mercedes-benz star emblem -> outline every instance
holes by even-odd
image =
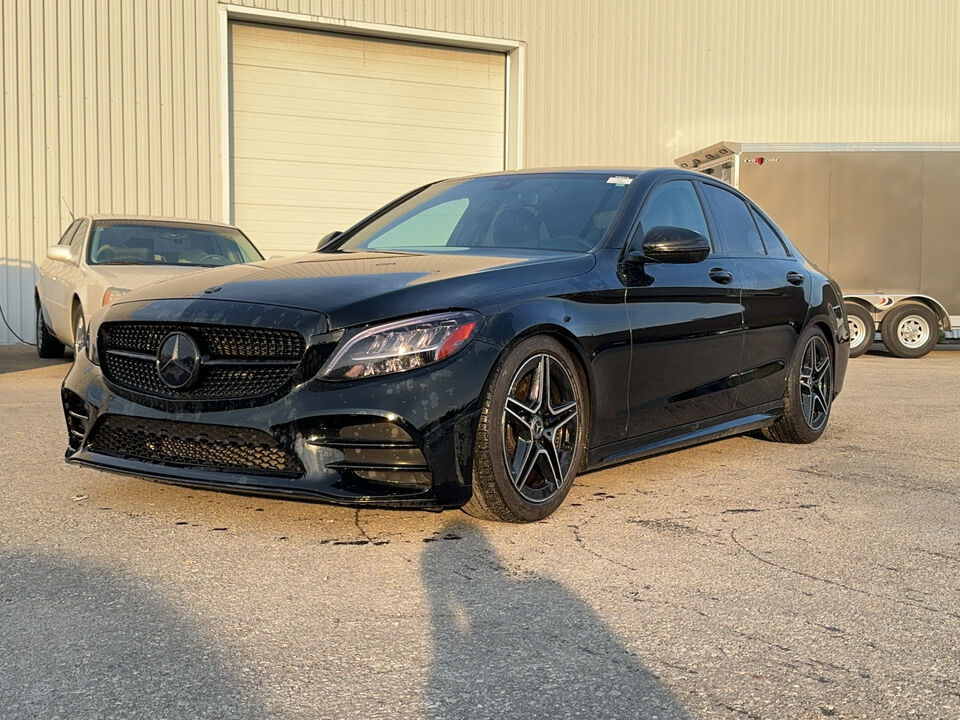
[[[200,353],[196,342],[188,335],[182,332],[173,332],[165,337],[161,343],[157,354],[156,365],[161,381],[170,388],[176,390],[185,388],[194,382],[198,375],[200,367]]]

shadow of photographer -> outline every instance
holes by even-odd
[[[517,575],[501,564],[491,545],[477,527],[456,521],[443,530],[446,538],[459,538],[458,542],[440,541],[430,544],[421,558],[421,576],[429,598],[432,639],[432,658],[425,701],[430,716],[447,720],[458,718],[640,718],[679,719],[689,717],[669,692],[581,599],[557,582],[533,573]]]

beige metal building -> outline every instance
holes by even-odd
[[[0,0],[0,118],[0,303],[14,329],[33,339],[33,287],[37,266],[74,213],[131,213],[233,220],[269,255],[309,250],[329,230],[342,228],[404,190],[439,177],[496,169],[569,164],[671,165],[673,158],[722,138],[750,138],[758,142],[959,142],[960,131],[960,2],[943,0],[338,0]],[[0,323],[0,344],[13,339]]]

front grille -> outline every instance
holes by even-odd
[[[303,337],[298,332],[245,327],[159,323],[114,322],[102,324],[99,335],[99,356],[104,376],[115,385],[137,392],[164,398],[198,400],[220,400],[262,397],[279,391],[292,377],[304,353],[305,345]],[[202,358],[199,375],[192,385],[182,389],[171,389],[161,379],[157,368],[156,357],[161,343],[169,334],[178,331],[188,334],[198,345]]]
[[[281,447],[273,437],[259,430],[141,418],[118,415],[106,415],[96,426],[87,444],[87,449],[97,453],[177,467],[198,467],[209,470],[281,476],[298,476],[304,474],[299,459]]]

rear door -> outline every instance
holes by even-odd
[[[647,263],[622,267],[631,335],[632,360],[628,391],[630,402],[628,429],[631,437],[662,431],[726,414],[734,410],[736,397],[736,376],[739,366],[742,340],[738,282],[730,262],[714,245],[714,251],[705,261],[689,264]],[[631,236],[628,250],[641,248],[644,231],[659,226],[683,227],[710,236],[702,203],[692,181],[678,179],[663,181],[648,195]]]
[[[787,367],[808,312],[807,289],[810,279],[799,261],[790,255],[778,232],[762,213],[749,202],[725,187],[711,183],[703,183],[702,188],[713,220],[740,282],[745,331],[740,386],[736,407],[740,410],[777,401],[783,396]]]

